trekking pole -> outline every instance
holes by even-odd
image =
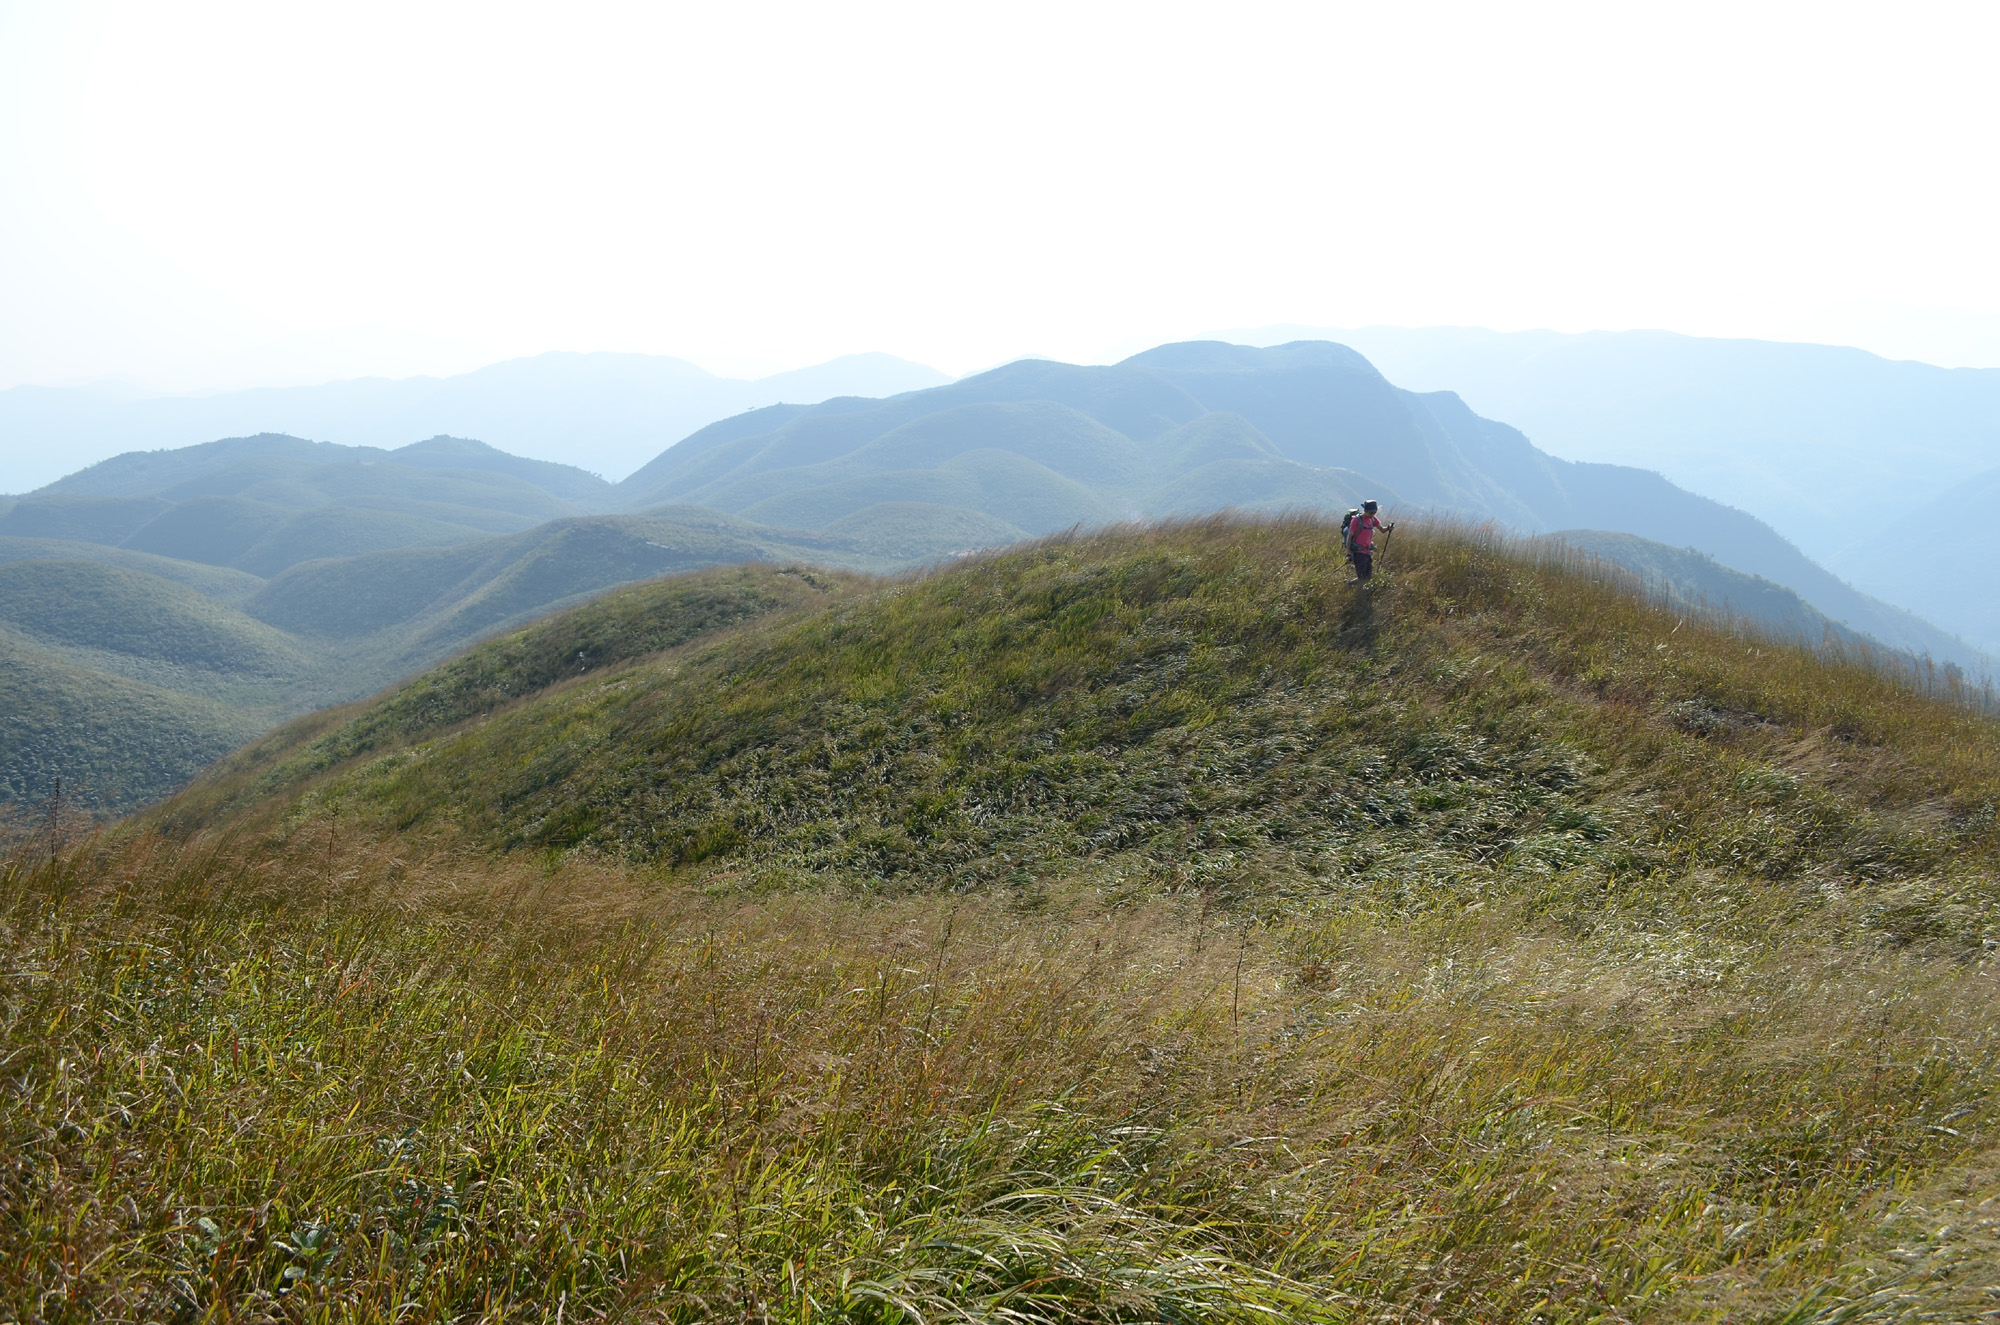
[[[61,777],[57,776],[54,780],[54,789],[51,797],[48,817],[49,861],[53,865],[59,853],[61,823],[62,789]]]

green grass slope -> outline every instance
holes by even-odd
[[[303,756],[323,768],[479,717],[557,683],[681,646],[703,635],[778,613],[794,614],[849,597],[871,581],[841,572],[752,565],[718,568],[662,578],[628,588],[487,641],[364,704],[311,715],[230,757],[226,771],[176,802],[175,817],[211,817],[282,787],[295,766],[300,732],[320,733]],[[236,782],[239,770],[251,770],[251,794]],[[284,756],[275,769],[266,767],[276,751]]]
[[[82,560],[24,560],[0,563],[0,622],[46,645],[80,647],[219,672],[282,673],[294,672],[306,663],[295,642],[286,635],[188,587],[145,572]]]
[[[896,562],[921,564],[943,557],[1025,541],[1028,533],[1013,524],[965,508],[927,503],[889,502],[862,508],[820,527],[821,534],[848,539]]]
[[[1420,872],[1433,886],[1472,887],[1500,865],[1640,878],[1712,840],[1780,876],[1804,870],[1926,872],[1963,845],[1951,830],[1893,831],[1866,782],[1795,783],[1796,747],[1884,746],[1937,769],[1903,789],[1950,823],[1978,823],[1978,797],[1995,794],[1990,766],[1968,781],[1937,764],[1951,752],[1993,753],[1991,723],[1922,701],[1860,667],[1841,669],[1642,606],[1573,572],[1516,566],[1503,551],[1403,531],[1393,589],[1356,594],[1325,527],[1307,523],[1103,537],[973,564],[665,666],[563,687],[475,729],[337,773],[313,794],[396,824],[439,822],[494,847],[579,848],[672,864],[724,859],[752,872],[937,888],[1048,871],[1086,856],[1264,874],[1297,887]],[[1688,825],[1661,835],[1667,806]]]
[[[1631,535],[1595,530],[1559,531],[1551,538],[1629,570],[1671,603],[1745,619],[1778,636],[1816,644],[1829,635],[1848,644],[1870,643],[1880,650],[1884,647],[1828,618],[1793,591],[1768,579],[1731,570],[1692,548],[1674,548]]]
[[[10,631],[0,630],[0,804],[35,810],[48,800],[61,778],[66,800],[97,814],[128,810],[167,795],[210,762],[252,737],[270,721],[202,697],[79,666]]]
[[[0,519],[0,536],[53,539],[116,545],[171,507],[169,503],[155,496],[103,497],[48,493],[17,501]]]
[[[0,871],[15,1126],[0,1310],[24,1318],[632,1319],[890,1322],[1837,1321],[1979,1319],[2000,1286],[2000,1062],[2000,725],[1856,666],[1645,602],[1602,562],[1405,526],[1372,590],[1354,588],[1325,524],[1211,522],[1025,547],[895,583],[717,570],[621,592],[493,642],[377,700],[277,731],[140,824]]]
[[[56,539],[0,537],[0,562],[31,560],[89,561],[147,573],[188,587],[218,602],[238,607],[264,585],[263,579],[245,572],[99,544]]]

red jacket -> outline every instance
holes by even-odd
[[[1375,531],[1384,527],[1382,521],[1375,515],[1364,513],[1355,517],[1350,523],[1349,535],[1352,548],[1356,551],[1365,553],[1372,552]]]

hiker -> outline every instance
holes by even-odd
[[[1363,502],[1359,512],[1351,512],[1343,522],[1343,534],[1350,560],[1354,567],[1359,583],[1367,584],[1373,575],[1373,560],[1376,549],[1376,535],[1378,531],[1385,535],[1395,529],[1393,524],[1385,524],[1378,518],[1378,501],[1370,499]]]

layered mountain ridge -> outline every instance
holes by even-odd
[[[1163,346],[1105,368],[1027,360],[943,387],[878,401],[839,400],[812,407],[778,406],[716,423],[671,448],[620,484],[624,502],[682,501],[808,527],[911,491],[954,496],[1004,520],[1009,507],[986,495],[1006,472],[1024,484],[1033,472],[1047,501],[1037,534],[1075,523],[1236,509],[1339,509],[1372,495],[1392,506],[1487,520],[1527,534],[1575,528],[1617,531],[1708,554],[1727,567],[1790,587],[1830,618],[1891,645],[1982,671],[1988,663],[1978,650],[1900,609],[1858,593],[1753,516],[1677,487],[1655,473],[1626,466],[1560,460],[1537,449],[1518,429],[1477,415],[1452,392],[1411,392],[1395,387],[1358,353],[1327,341],[1258,349],[1210,341]],[[932,470],[911,468],[917,456],[929,456]]]
[[[1396,381],[1418,388],[1450,386],[1485,413],[1508,420],[1560,455],[1657,469],[1683,487],[1748,509],[1841,578],[1915,612],[1990,651],[2000,647],[2000,601],[1990,572],[1996,551],[1986,517],[2000,484],[2000,368],[1952,368],[1888,358],[1844,346],[1695,337],[1660,331],[1503,333],[1464,327],[1372,328],[1320,332],[1299,328],[1271,328],[1273,341],[1323,333],[1359,348]]]
[[[0,733],[0,779],[17,802],[45,793],[56,777],[97,786],[104,806],[132,806],[166,791],[231,741],[297,712],[356,698],[487,636],[631,580],[749,560],[883,573],[1075,528],[1233,510],[1337,512],[1373,495],[1391,509],[1540,535],[1575,529],[1592,553],[1633,569],[1673,601],[1751,619],[1787,637],[1836,638],[1990,673],[1984,654],[1830,576],[1759,521],[1634,468],[1557,460],[1448,392],[1401,391],[1350,348],[1319,341],[1260,349],[1208,342],[1163,346],[1109,367],[1026,360],[952,384],[885,397],[751,409],[698,430],[616,485],[572,467],[512,455],[479,441],[441,436],[399,448],[349,447],[271,434],[113,457],[0,509],[0,561],[27,594],[77,616],[74,630],[47,614],[2,628],[44,674],[89,687],[144,685],[201,700],[189,708],[213,739],[180,742],[189,755],[114,791],[71,746]],[[240,639],[264,631],[285,663],[250,667],[228,650],[191,659],[89,646],[78,632],[146,584],[172,621],[162,640],[209,639],[211,601]],[[217,727],[214,704],[240,715]]]

